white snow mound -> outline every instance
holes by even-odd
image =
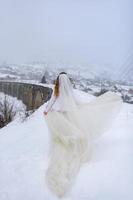
[[[0,200],[55,200],[59,199],[50,193],[45,183],[45,172],[47,168],[48,159],[47,155],[49,146],[49,138],[48,131],[43,114],[43,111],[46,104],[44,104],[25,121],[23,123],[18,120],[16,120],[0,130]],[[133,142],[133,105],[123,103],[123,107],[111,129],[95,142],[93,146],[94,146],[92,158],[90,162],[83,165],[77,177],[76,182],[68,199],[73,200],[133,200],[133,194],[132,188],[133,184],[133,175],[132,171],[133,165],[133,152],[132,148]],[[80,97],[85,101],[89,101],[94,98],[83,92],[78,91],[75,90]]]

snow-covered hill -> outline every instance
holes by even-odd
[[[45,172],[47,168],[48,159],[47,155],[49,146],[49,136],[48,131],[43,114],[43,111],[46,104],[44,104],[35,112],[22,123],[19,119],[17,119],[0,130],[0,200],[57,200],[58,198],[54,197],[48,190],[45,183]],[[124,103],[122,109],[115,121],[111,129],[93,143],[93,152],[91,161],[83,165],[78,176],[75,184],[70,195],[67,199],[72,200],[133,200],[133,176],[132,172],[133,166],[133,152],[132,148],[133,144],[133,105]],[[86,93],[77,91],[77,94],[81,96],[82,100],[88,102],[93,98]]]
[[[115,81],[130,85],[132,85],[133,78],[133,74],[132,71],[129,71],[125,68],[121,68],[117,70],[116,71],[116,66],[113,66],[93,64],[85,63],[87,64],[76,64],[58,63],[32,62],[34,63],[16,64],[0,64],[0,80],[36,80],[40,81],[45,72],[47,71],[50,77],[54,78],[60,73],[58,72],[64,71],[71,75],[74,79],[85,79],[97,81],[101,81],[105,80],[110,81]]]
[[[123,79],[120,77],[124,77],[125,70],[121,72],[121,76],[117,76],[117,74],[120,70],[117,72],[111,68],[101,66],[85,64],[71,65],[73,64],[50,63],[52,64],[42,63],[30,63],[32,64],[10,65],[1,65],[0,68],[0,81],[12,81],[33,83],[38,84],[42,83],[53,84],[58,74],[62,71],[63,71],[67,72],[75,88],[89,93],[94,95],[97,96],[104,93],[106,91],[111,91],[121,93],[121,95],[124,101],[125,102],[133,104],[133,85],[132,74],[129,75],[132,76],[128,79]]]

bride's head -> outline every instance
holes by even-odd
[[[67,76],[67,73],[65,72],[60,72],[62,73],[58,73],[60,74],[58,75],[56,80],[55,81],[54,94],[57,98],[59,95],[59,91],[60,81],[59,80],[61,75],[66,75]],[[67,78],[68,78],[69,77],[67,77]]]

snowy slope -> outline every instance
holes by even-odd
[[[58,198],[54,197],[48,190],[45,184],[45,171],[47,167],[47,163],[48,159],[47,154],[49,146],[49,139],[48,130],[44,119],[43,112],[45,105],[45,103],[23,123],[18,119],[7,125],[7,126],[0,130],[0,200],[57,200]],[[67,199],[72,200],[133,200],[133,177],[132,173],[133,163],[133,152],[132,148],[133,142],[133,105],[123,103],[123,107],[111,129],[107,132],[98,140],[93,144],[93,153],[91,161],[83,165],[78,176],[75,184],[70,195]],[[76,91],[81,97],[83,101],[90,101],[92,97],[82,92]]]

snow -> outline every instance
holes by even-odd
[[[129,73],[125,79],[125,71],[122,72],[121,77],[118,71],[116,74],[115,66],[110,66],[106,64],[105,66],[97,64],[89,64],[85,63],[80,64],[60,63],[56,62],[58,63],[33,62],[35,63],[15,64],[10,64],[0,65],[0,78],[5,80],[9,78],[7,77],[10,76],[10,79],[23,80],[23,79],[32,80],[41,80],[42,77],[45,73],[47,71],[49,75],[50,80],[56,77],[61,71],[65,71],[75,79],[76,78],[79,82],[81,78],[82,79],[89,79],[94,81],[100,80],[102,81],[106,79],[106,80],[116,82],[124,82],[124,84],[132,85],[133,78],[132,73]]]
[[[26,106],[22,101],[17,99],[16,97],[12,97],[12,96],[6,94],[6,95],[2,92],[0,92],[0,101],[2,105],[4,105],[5,97],[6,99],[7,105],[9,108],[8,107],[9,111],[12,105],[13,106],[12,110],[13,111],[11,112],[15,114],[13,118],[24,118],[26,110]],[[1,111],[1,107],[0,110],[0,114],[2,114]]]
[[[119,199],[124,200],[129,200],[133,199],[133,190],[132,192],[133,184],[133,178],[132,171],[133,163],[132,159],[133,155],[132,147],[133,143],[132,138],[133,140],[133,107],[127,104],[123,104],[123,108],[120,114],[117,118],[112,128],[97,141],[95,143],[93,149],[93,154],[91,162],[86,164],[81,170],[73,190],[72,196],[76,199],[77,198],[85,200],[89,199],[100,200],[115,200]],[[77,191],[77,193],[74,192]]]
[[[46,104],[44,104],[38,109],[22,123],[21,121],[17,119],[0,130],[0,200],[57,200],[58,198],[51,194],[45,183],[45,171],[46,171],[49,158],[47,157],[49,145],[49,136],[47,127],[43,113]],[[93,145],[93,152],[91,160],[87,163],[83,165],[78,175],[75,183],[69,196],[63,199],[74,200],[133,200],[133,193],[132,189],[133,185],[133,177],[132,173],[133,163],[133,152],[132,148],[133,142],[133,106],[129,104],[124,103],[121,111],[110,130],[100,137]],[[75,91],[81,97],[83,101],[90,101],[93,97],[83,92]]]
[[[16,78],[16,76],[8,74],[0,73],[0,77],[3,78],[8,77],[8,76],[12,78]]]

